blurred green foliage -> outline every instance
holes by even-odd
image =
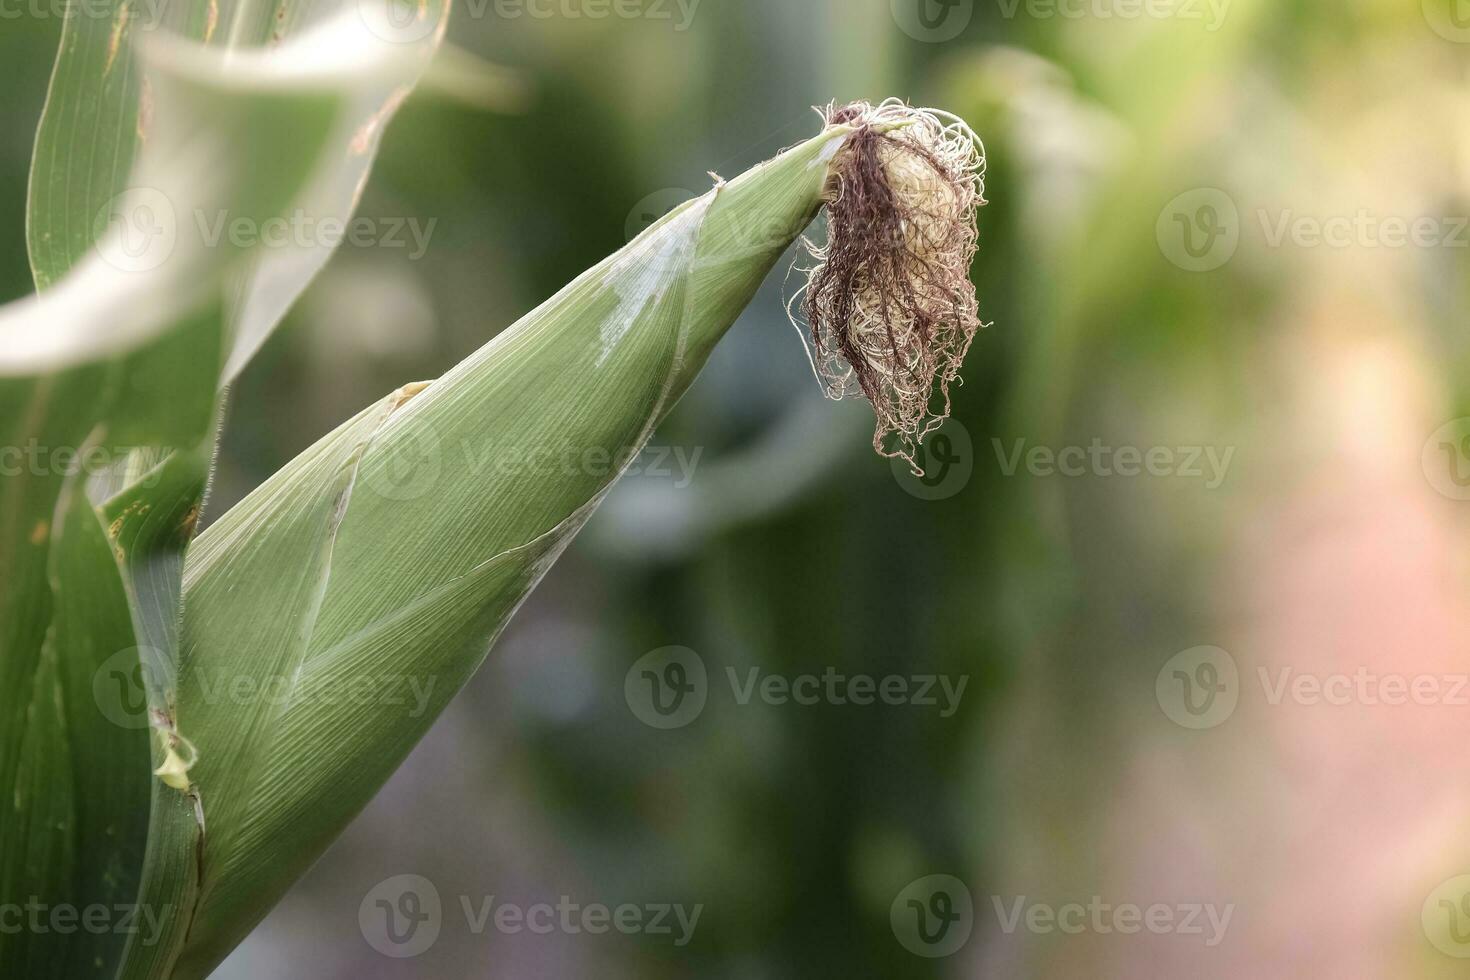
[[[1000,935],[988,895],[1168,892],[1152,837],[1172,830],[1246,826],[1270,784],[1294,778],[1257,726],[1221,755],[1167,727],[1154,700],[1154,673],[1174,651],[1249,633],[1252,579],[1289,574],[1288,555],[1241,570],[1242,542],[1267,533],[1273,500],[1309,480],[1331,451],[1330,431],[1297,403],[1332,346],[1392,324],[1392,340],[1422,356],[1443,419],[1464,408],[1469,349],[1463,257],[1440,250],[1391,265],[1262,246],[1254,208],[1465,208],[1463,173],[1431,118],[1412,120],[1414,92],[1432,113],[1463,99],[1464,49],[1433,32],[1418,4],[1231,3],[1221,24],[1027,16],[1029,7],[979,1],[961,37],[929,44],[901,31],[888,0],[705,0],[687,32],[656,19],[502,16],[496,3],[458,9],[451,40],[524,75],[535,93],[524,114],[491,114],[419,93],[392,128],[362,213],[439,219],[428,255],[346,248],[236,388],[212,511],[217,514],[351,412],[403,383],[439,374],[627,239],[647,204],[740,171],[815,131],[814,104],[894,95],[959,112],[986,138],[990,167],[975,276],[988,329],[975,342],[954,407],[974,471],[954,496],[930,501],[868,449],[865,407],[823,404],[783,307],[795,285],[771,281],[654,442],[702,455],[688,487],[651,475],[630,477],[523,612],[486,669],[380,799],[220,975],[293,977],[307,955],[317,976],[899,977],[1144,975],[1115,945]],[[386,961],[361,942],[354,911],[375,882],[407,870],[431,877],[452,907],[456,896],[704,903],[695,942],[681,949],[658,937],[447,935],[415,961]],[[20,20],[0,34],[0,62],[11,66],[0,150],[0,274],[11,297],[26,292],[21,189],[56,24]],[[1007,476],[999,456],[1019,439],[1030,445],[1232,445],[1239,451],[1223,489],[1179,479]],[[960,710],[737,704],[724,677],[756,667],[774,673],[968,676]],[[977,902],[976,938],[952,960],[920,960],[894,941],[888,908],[909,881],[938,872],[964,878]],[[624,674],[644,653],[673,644],[697,650],[710,674],[710,704],[693,724],[671,732],[643,726],[624,703]],[[1230,264],[1205,276],[1179,267],[1156,231],[1170,200],[1196,188],[1221,188],[1240,206],[1242,246]],[[1140,761],[1162,757],[1199,776],[1188,798],[1131,810],[1123,785]],[[1400,975],[1448,976],[1448,961],[1424,965],[1415,906],[1382,912]],[[1296,887],[1283,863],[1233,883],[1240,901]],[[1192,975],[1230,976],[1263,963],[1246,955]],[[1252,851],[1215,842],[1211,860],[1225,868]],[[1398,320],[1367,313],[1388,293]],[[1394,140],[1416,152],[1401,162],[1382,149]],[[1240,759],[1259,759],[1259,778],[1233,768]]]

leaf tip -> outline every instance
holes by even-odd
[[[390,413],[397,411],[433,384],[430,380],[406,384],[394,392],[391,397]]]

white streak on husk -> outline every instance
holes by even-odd
[[[604,274],[604,282],[617,296],[617,305],[603,320],[600,327],[601,350],[596,362],[599,367],[605,363],[639,317],[651,306],[660,302],[679,277],[687,273],[686,252],[702,224],[703,216],[713,198],[712,193],[683,206],[647,231],[608,265]]]

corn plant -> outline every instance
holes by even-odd
[[[484,659],[497,635],[674,406],[775,264],[825,206],[832,210],[827,244],[815,246],[803,308],[814,365],[833,396],[860,390],[876,407],[878,450],[910,459],[947,409],[948,389],[979,324],[969,279],[984,155],[962,122],[894,102],[828,107],[820,134],[673,211],[440,379],[406,384],[337,428],[199,534],[225,390],[330,256],[329,245],[268,250],[222,244],[189,216],[222,213],[260,224],[293,212],[350,218],[384,127],[440,47],[447,10],[431,2],[409,8],[253,6],[176,9],[166,32],[133,32],[125,2],[108,21],[69,16],[35,153],[28,239],[38,295],[0,311],[0,442],[86,459],[126,445],[106,466],[41,466],[4,482],[0,510],[0,783],[13,802],[0,819],[0,895],[52,908],[141,910],[157,926],[143,934],[111,929],[0,932],[0,965],[8,977],[192,978],[209,975],[366,804]],[[427,703],[410,712],[335,693],[382,675],[427,678]],[[534,461],[601,453],[617,465],[580,474]],[[528,464],[487,474],[472,463],[490,447]],[[271,695],[221,699],[218,683]]]

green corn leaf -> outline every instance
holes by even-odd
[[[307,173],[295,192],[292,209],[316,223],[347,219],[355,209],[389,118],[429,65],[442,39],[447,4],[424,2],[402,10],[395,0],[304,0],[142,4],[134,0],[109,0],[110,18],[74,12],[66,20],[49,96],[38,133],[29,200],[28,241],[37,285],[47,288],[93,248],[98,220],[129,185],[130,165],[138,148],[155,141],[159,48],[227,89],[257,80],[276,86],[282,94],[330,80],[337,93],[332,116],[306,138],[338,151]],[[335,250],[335,241],[320,240],[258,250],[227,277],[225,381],[233,381]],[[173,218],[193,225],[251,216],[236,201],[228,207],[202,208]],[[297,147],[263,141],[246,146],[238,162],[272,168],[274,155]],[[206,43],[180,44],[184,38]]]
[[[211,462],[218,390],[324,258],[257,254],[209,240],[196,216],[223,213],[257,224],[304,206],[349,208],[395,97],[418,77],[438,40],[437,28],[406,40],[348,8],[272,52],[220,52],[162,33],[129,41],[125,12],[101,33],[98,22],[75,8],[66,26],[33,174],[30,232],[39,296],[0,309],[0,439],[10,467],[0,488],[0,787],[13,804],[0,815],[0,893],[39,909],[39,925],[0,934],[0,962],[8,976],[116,976],[129,938],[117,929],[69,929],[49,916],[134,904],[146,872],[154,766],[169,757],[149,731],[171,732],[184,551],[192,535]],[[117,446],[133,448],[111,472],[91,478],[74,460],[116,453]]]
[[[483,660],[493,640],[682,394],[782,253],[818,212],[831,161],[849,129],[837,127],[682,206],[435,383],[407,387],[360,414],[293,462],[210,528],[189,554],[176,722],[198,752],[190,793],[172,808],[177,864],[202,856],[186,945],[173,977],[204,977],[239,942],[380,787]],[[194,836],[196,803],[202,814],[203,838]]]

